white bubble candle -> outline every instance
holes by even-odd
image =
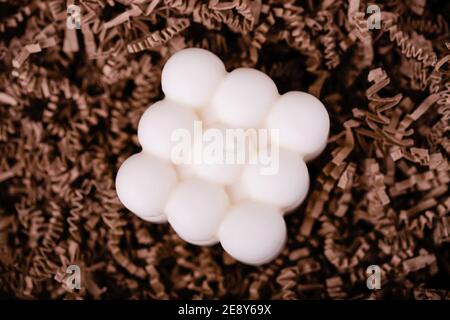
[[[131,156],[121,165],[116,178],[116,188],[119,199],[125,207],[144,220],[156,223],[168,222],[179,236],[187,242],[197,245],[213,245],[220,242],[225,250],[236,259],[249,265],[260,265],[271,261],[280,253],[286,242],[286,225],[282,215],[301,204],[307,196],[310,176],[305,162],[318,156],[325,148],[330,126],[328,114],[323,104],[315,97],[305,92],[293,91],[280,95],[274,82],[265,74],[255,69],[239,68],[227,73],[224,65],[219,58],[207,50],[192,48],[176,52],[167,62],[162,72],[162,89],[166,98],[151,105],[143,114],[138,125],[138,138],[143,151]],[[267,133],[267,139],[261,139],[261,133]]]

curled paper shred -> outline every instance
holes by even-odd
[[[146,49],[152,48],[156,46],[162,45],[167,42],[171,39],[177,34],[186,29],[190,24],[189,20],[185,19],[180,19],[172,24],[172,25],[162,30],[157,31],[149,35],[142,39],[136,40],[128,44],[127,48],[130,53],[136,53]]]

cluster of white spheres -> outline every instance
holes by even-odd
[[[143,114],[138,125],[138,138],[143,150],[131,156],[121,165],[116,178],[116,188],[119,199],[128,209],[144,220],[157,223],[168,222],[182,239],[195,245],[212,245],[220,242],[224,249],[237,260],[250,265],[261,265],[274,259],[282,250],[286,241],[286,225],[282,215],[300,204],[306,196],[309,188],[309,175],[305,162],[317,156],[325,148],[329,130],[329,118],[326,109],[318,99],[308,93],[293,91],[280,95],[274,82],[265,74],[255,69],[240,68],[228,73],[222,61],[208,50],[189,48],[177,52],[166,63],[162,72],[162,89],[166,98],[151,105]],[[192,133],[196,119],[206,124],[204,130],[219,128],[264,128],[278,130],[279,166],[275,174],[268,175],[262,174],[258,164],[176,164],[172,161],[171,154],[174,142],[171,138],[173,131],[182,128]]]

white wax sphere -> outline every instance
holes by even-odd
[[[178,142],[172,138],[176,130],[184,130],[192,135],[194,128],[194,122],[197,118],[195,114],[190,110],[182,107],[178,104],[165,99],[155,103],[148,108],[141,117],[138,127],[138,137],[139,141],[142,146],[144,151],[151,153],[163,159],[171,160],[173,147]]]
[[[316,97],[304,92],[292,91],[281,96],[269,113],[267,119],[266,124],[268,129],[275,129],[279,130],[279,145],[300,153],[307,160],[311,159],[318,155],[324,148],[326,144],[329,131],[330,121],[327,111],[323,104]]]
[[[223,187],[219,185],[199,179],[188,179],[178,184],[169,197],[166,207],[166,212],[168,217],[168,221],[180,237],[186,241],[195,244],[210,244],[216,242],[217,238],[216,234],[219,226],[224,216],[229,203],[228,197]]]
[[[298,154],[288,150],[280,149],[278,168],[274,174],[262,174],[264,165],[260,163],[247,165],[243,172],[242,181],[244,189],[251,198],[257,201],[277,206],[283,209],[289,208],[293,205],[300,202],[306,197],[309,186],[309,174],[305,163]]]
[[[217,86],[226,75],[225,67],[222,61],[215,55],[207,50],[196,48],[189,48],[177,52],[167,61],[163,69],[161,78],[162,90],[168,98],[191,108],[200,108],[208,104]]]
[[[131,211],[145,220],[156,222],[161,222],[165,221],[164,209],[170,192],[176,184],[176,175],[175,171],[170,164],[148,154],[141,152],[130,157],[121,165],[116,177],[116,188],[117,194],[121,202]]]
[[[269,109],[278,97],[278,91],[274,82],[266,75],[258,70],[246,68],[239,68],[228,74],[218,87],[212,101],[212,106],[220,121],[230,126],[246,128],[253,127],[258,127],[264,119]]]
[[[269,262],[281,252],[286,240],[286,226],[280,210],[275,207],[259,203],[246,201],[237,205],[230,210],[221,225],[219,231],[219,239],[224,249],[232,256],[239,261],[252,265],[260,265]]]
[[[239,163],[237,156],[239,152],[236,150],[236,146],[231,139],[227,139],[226,132],[226,128],[222,125],[217,125],[210,128],[206,128],[203,132],[202,137],[198,137],[198,139],[194,145],[194,161],[199,160],[193,165],[194,170],[198,177],[213,182],[225,185],[229,185],[236,181],[242,172],[244,165],[243,163]]]

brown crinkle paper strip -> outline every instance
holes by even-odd
[[[193,0],[91,0],[69,1],[0,0],[0,297],[72,299],[177,299],[232,298],[255,299],[381,299],[385,298],[450,299],[450,228],[449,165],[450,73],[449,2],[426,0],[372,2],[380,7],[381,29],[369,29],[367,21],[376,17],[367,13],[367,0],[278,1],[274,0],[197,1]],[[160,77],[163,64],[174,52],[186,47],[201,47],[215,52],[230,69],[243,66],[258,68],[273,77],[281,93],[291,90],[304,90],[322,99],[331,116],[331,132],[327,149],[310,165],[311,187],[307,201],[287,218],[289,242],[282,254],[272,262],[260,267],[243,266],[225,253],[220,246],[204,247],[190,246],[176,236],[169,226],[146,223],[127,211],[116,198],[114,179],[119,166],[129,155],[140,150],[135,133],[140,114],[153,102],[161,98]],[[366,267],[377,264],[382,270],[381,290],[371,291],[366,287]],[[67,6],[73,4],[81,7],[81,30],[66,29]],[[82,269],[81,289],[68,289],[66,268],[74,263]]]

